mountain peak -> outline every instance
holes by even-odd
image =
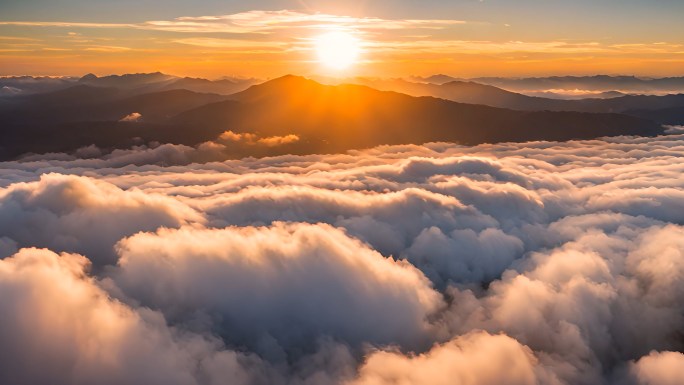
[[[314,80],[301,76],[295,75],[291,75],[286,75],[267,81],[263,83],[252,86],[251,88],[270,89],[277,88],[281,88],[281,87],[290,89],[304,87],[323,86]]]
[[[437,74],[428,77],[424,79],[427,83],[442,84],[453,81],[458,79],[451,76],[443,74]]]
[[[287,75],[264,82],[260,84],[254,85],[247,89],[234,95],[235,99],[246,100],[251,100],[257,98],[282,96],[285,95],[296,95],[300,96],[310,91],[324,86],[313,80],[301,76],[291,75]]]
[[[89,73],[85,75],[78,80],[80,82],[86,82],[93,81],[99,79],[97,78],[99,77],[92,73]]]
[[[283,76],[270,80],[262,84],[267,84],[272,83],[270,84],[289,83],[318,83],[310,79],[303,76],[288,74]]]

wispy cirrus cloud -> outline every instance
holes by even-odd
[[[251,50],[260,51],[276,50],[280,51],[289,48],[288,44],[278,41],[252,41],[241,39],[227,39],[204,37],[198,37],[196,38],[185,38],[173,40],[172,42],[191,46],[220,49],[221,48],[227,48],[234,49],[247,48]]]
[[[271,11],[253,10],[229,15],[187,16],[179,17],[169,20],[155,20],[138,23],[110,23],[31,21],[0,21],[0,26],[78,28],[133,29],[149,31],[182,33],[211,36],[179,38],[170,41],[174,43],[208,48],[255,49],[259,51],[284,50],[310,38],[312,31],[331,29],[346,29],[364,36],[363,46],[377,52],[417,51],[442,54],[461,53],[485,54],[518,52],[576,54],[581,53],[589,54],[630,53],[636,54],[659,53],[678,54],[684,52],[684,45],[667,42],[641,43],[612,43],[592,41],[536,40],[454,39],[454,34],[444,31],[466,24],[483,24],[479,22],[443,19],[391,19],[375,17],[357,17],[320,13],[310,13],[287,10]],[[231,38],[215,37],[222,34],[232,34]],[[12,39],[4,36],[0,41]],[[73,36],[78,36],[76,32],[69,32]]]
[[[39,39],[25,37],[9,36],[0,36],[0,42],[32,42],[39,41]]]
[[[129,51],[133,50],[129,47],[115,46],[110,46],[99,45],[95,46],[91,46],[83,48],[83,49],[87,51],[102,52],[122,52]]]
[[[547,52],[580,53],[605,52],[608,48],[596,42],[573,43],[569,43],[561,41],[506,41],[500,42],[485,40],[439,40],[437,45],[435,39],[426,39],[416,40],[407,39],[403,40],[366,42],[374,51],[404,51],[408,50],[415,51],[435,53],[451,53],[455,52],[466,53],[486,53],[523,52]]]
[[[99,23],[77,22],[65,22],[43,21],[0,21],[0,25],[35,27],[69,27],[92,28],[131,28],[136,26],[136,24],[114,23]]]
[[[524,33],[525,27],[513,27],[509,24],[495,24],[485,21],[430,18],[423,19],[411,18],[363,17],[314,12],[286,10],[267,11],[252,10],[225,15],[188,16],[131,23],[113,22],[106,23],[58,21],[0,21],[0,33],[5,36],[16,33],[19,38],[39,38],[40,46],[17,46],[11,44],[31,42],[0,38],[0,52],[10,68],[9,73],[25,71],[30,68],[37,73],[50,73],[55,70],[54,52],[62,51],[72,56],[61,62],[68,73],[91,71],[93,66],[107,68],[106,72],[120,72],[125,67],[103,64],[97,54],[122,55],[121,62],[131,72],[163,70],[204,77],[225,75],[225,67],[251,77],[278,76],[286,72],[312,74],[322,70],[311,53],[315,48],[316,36],[330,30],[341,30],[354,34],[360,42],[362,54],[355,71],[358,76],[403,76],[407,74],[456,71],[463,76],[479,76],[491,74],[509,74],[552,73],[569,64],[582,73],[621,72],[643,73],[657,67],[659,71],[678,74],[684,58],[684,45],[676,39],[666,41],[659,39],[653,42],[612,39],[572,38],[572,34],[560,36]],[[89,58],[85,62],[79,55]]]
[[[307,13],[287,10],[273,11],[263,11],[255,10],[235,14],[211,16],[187,17],[180,17],[169,20],[157,20],[140,23],[98,23],[76,22],[30,21],[0,21],[0,25],[51,27],[112,28],[127,28],[162,31],[193,33],[228,33],[245,34],[249,33],[266,34],[285,29],[314,28],[326,29],[331,28],[346,28],[362,30],[442,29],[467,23],[462,20],[432,19],[387,19],[375,17],[359,17],[345,16],[321,13]]]

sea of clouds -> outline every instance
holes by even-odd
[[[221,143],[206,143],[197,147],[166,145],[142,146],[105,154],[98,148],[85,148],[74,154],[48,154],[0,164],[0,384],[324,384],[368,385],[593,384],[661,385],[684,384],[684,232],[684,135],[676,133],[655,138],[624,137],[587,141],[464,146],[440,144],[383,147],[334,155],[288,156],[226,161]]]

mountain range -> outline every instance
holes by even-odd
[[[69,152],[93,144],[103,148],[127,148],[133,145],[153,142],[195,145],[216,139],[225,131],[262,137],[295,137],[299,139],[279,146],[258,147],[251,144],[233,143],[227,156],[270,155],[285,153],[330,153],[385,144],[401,144],[446,141],[468,145],[488,142],[584,139],[615,135],[658,135],[664,129],[648,111],[684,107],[683,95],[655,96],[627,96],[615,98],[572,101],[532,97],[473,82],[452,81],[441,85],[409,82],[404,80],[380,81],[364,80],[364,84],[325,85],[309,79],[291,75],[254,85],[233,94],[206,93],[179,87],[204,85],[210,88],[235,82],[229,79],[217,82],[173,77],[156,73],[101,77],[88,75],[79,79],[74,86],[54,91],[0,98],[0,159],[10,159],[26,153]],[[635,116],[615,112],[633,111]],[[392,88],[403,92],[382,90]]]
[[[229,77],[216,80],[211,80],[199,78],[181,77],[155,72],[157,73],[143,73],[105,76],[99,77],[91,73],[79,78],[75,77],[32,77],[28,76],[0,77],[0,96],[20,96],[57,91],[79,85],[84,85],[109,88],[116,88],[124,91],[129,95],[180,89],[203,93],[213,93],[227,95],[241,91],[262,81],[257,79],[249,78]]]
[[[227,127],[236,132],[257,132],[264,135],[280,135],[295,134],[306,138],[309,142],[303,151],[325,152],[387,144],[420,143],[435,141],[448,141],[466,144],[507,141],[558,140],[594,137],[598,135],[637,134],[653,134],[659,131],[658,125],[642,119],[616,114],[594,114],[575,112],[517,111],[481,105],[460,103],[432,97],[415,97],[391,91],[380,91],[363,85],[323,85],[312,80],[294,76],[287,76],[254,87],[232,96],[231,100],[209,104],[183,113],[172,119],[175,123],[197,127]]]
[[[621,91],[650,93],[663,92],[684,92],[684,77],[644,78],[633,76],[610,76],[606,75],[584,76],[559,76],[516,78],[492,77],[484,77],[465,79],[439,74],[426,77],[411,77],[412,81],[439,85],[455,81],[471,81],[481,84],[490,85],[518,92],[533,91],[565,90],[604,91]]]
[[[431,96],[463,103],[479,104],[503,108],[532,111],[546,110],[551,111],[566,111],[616,113],[628,113],[634,110],[654,110],[684,106],[684,94],[675,94],[658,96],[654,95],[631,95],[613,94],[613,97],[589,98],[577,100],[565,100],[530,96],[509,91],[489,85],[477,83],[473,81],[461,81],[455,80],[441,84],[410,82],[402,79],[384,80],[358,79],[361,83],[380,90],[387,90],[404,93],[414,96]]]

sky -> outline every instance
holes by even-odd
[[[67,0],[3,0],[0,4],[0,75],[79,75],[161,71],[176,75],[215,78],[228,75],[267,78],[292,73],[304,75],[387,76],[427,75],[441,73],[462,77],[621,74],[645,76],[684,76],[684,2],[676,0],[520,0],[382,1],[276,0],[235,1]],[[344,31],[359,40],[361,52],[355,64],[343,70],[327,68],[320,63],[315,52],[317,38],[330,31]]]

